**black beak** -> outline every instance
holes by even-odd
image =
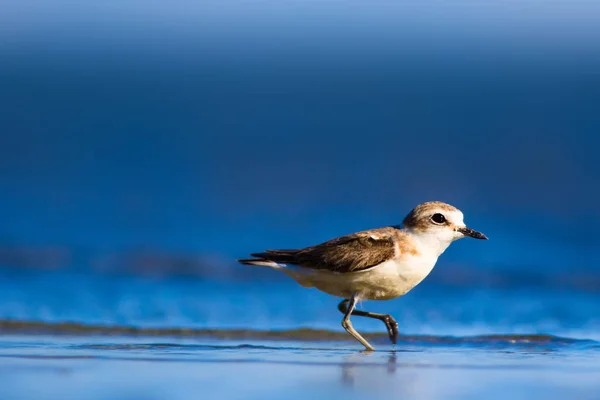
[[[468,236],[477,239],[488,240],[488,237],[482,233],[467,227],[461,227],[456,230],[466,236]]]

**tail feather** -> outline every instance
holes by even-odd
[[[267,260],[263,259],[239,259],[238,262],[245,265],[260,266],[275,268],[278,268],[279,266],[278,264],[272,261]]]
[[[266,250],[265,252],[259,253],[254,253],[250,255],[253,257],[260,258],[272,261],[286,263],[292,263],[296,260],[297,250]]]
[[[266,250],[265,252],[259,253],[253,253],[249,255],[256,258],[252,259],[242,259],[236,260],[241,264],[257,266],[265,266],[274,268],[278,268],[282,266],[281,264],[293,264],[296,258],[297,250]]]

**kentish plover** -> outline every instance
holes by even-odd
[[[345,299],[337,306],[344,315],[342,326],[368,350],[375,350],[353,327],[350,321],[350,314],[378,319],[385,322],[392,343],[396,342],[398,334],[398,324],[391,315],[355,310],[357,302],[363,300],[389,300],[404,295],[418,284],[431,272],[438,258],[453,241],[467,236],[478,239],[488,239],[485,235],[467,227],[463,221],[463,213],[451,205],[441,202],[426,202],[415,207],[403,220],[403,226],[386,227],[363,231],[332,239],[321,244],[293,250],[268,250],[264,252],[251,254],[254,259],[237,260],[243,264],[269,267],[283,271],[305,287],[314,287],[324,292]]]

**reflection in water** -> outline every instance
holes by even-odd
[[[356,364],[356,360],[363,357],[366,357],[372,354],[372,352],[359,352],[352,354],[348,357],[341,363],[342,377],[342,382],[343,384],[352,386],[354,384],[355,376]]]
[[[419,376],[429,373],[419,367],[424,365],[414,362],[413,351],[404,362],[398,362],[398,354],[402,351],[390,351],[386,353],[370,352],[355,353],[349,356],[341,363],[341,384],[346,388],[373,396],[382,396],[387,397],[391,393],[396,397],[415,398],[427,385]],[[401,352],[408,355],[409,353]]]
[[[394,351],[389,352],[386,364],[382,364],[374,362],[372,363],[365,363],[364,360],[368,357],[374,357],[375,353],[376,352],[363,351],[354,353],[347,357],[341,364],[341,380],[343,385],[350,386],[354,385],[357,375],[360,376],[369,375],[369,374],[357,373],[358,369],[364,370],[373,368],[380,369],[377,367],[385,365],[387,368],[387,374],[393,374],[397,372],[397,353]]]
[[[161,398],[196,399],[199,393],[208,393],[210,398],[281,399],[283,393],[289,400],[342,398],[346,400],[404,398],[428,400],[442,398],[479,399],[530,398],[565,398],[568,390],[578,398],[592,398],[600,390],[597,377],[598,357],[579,342],[569,344],[554,342],[559,357],[532,354],[529,349],[515,344],[513,353],[509,354],[493,345],[475,348],[455,342],[441,346],[423,342],[372,352],[357,352],[350,346],[336,343],[259,341],[241,343],[237,340],[227,340],[199,338],[153,338],[141,336],[111,335],[73,335],[63,336],[14,334],[2,336],[0,343],[0,398],[40,398],[40,393],[52,393],[54,398],[75,397],[88,400],[98,400],[106,398],[152,398],[156,392]]]

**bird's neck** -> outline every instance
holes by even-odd
[[[453,240],[449,239],[443,238],[436,234],[431,232],[426,232],[420,231],[410,228],[405,228],[404,231],[411,236],[417,247],[422,254],[432,254],[438,257],[446,250]]]

